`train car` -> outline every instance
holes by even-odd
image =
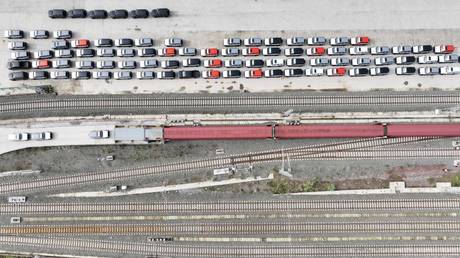
[[[453,137],[460,136],[460,123],[448,123],[432,124],[426,123],[424,124],[387,124],[387,136],[390,137]]]
[[[188,140],[228,140],[251,139],[265,139],[273,137],[272,130],[272,126],[265,126],[260,126],[185,126],[169,127],[165,127],[163,131],[163,136],[165,141]]]
[[[26,196],[10,196],[12,197],[8,197],[8,202],[11,203],[22,203],[26,202],[26,198],[27,200]]]
[[[308,124],[310,125],[286,126],[282,125],[276,126],[274,136],[275,134],[275,138],[282,139],[314,138],[357,138],[380,137],[384,137],[385,135],[384,125],[380,124]]]

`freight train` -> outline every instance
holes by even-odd
[[[383,123],[379,124],[320,124],[286,125],[257,125],[219,126],[185,126],[163,127],[163,137],[164,141],[192,140],[222,140],[255,139],[290,139],[313,138],[361,138],[384,137],[453,137],[460,136],[460,123],[444,123],[390,124]]]

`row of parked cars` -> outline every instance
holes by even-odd
[[[292,37],[285,40],[280,37],[272,37],[266,38],[252,37],[243,39],[235,37],[223,39],[224,46],[229,47],[241,46],[242,44],[246,46],[259,46],[263,45],[270,46],[280,46],[285,43],[289,46],[316,45],[324,45],[328,44],[332,46],[359,45],[365,45],[369,44],[370,40],[368,36],[346,37],[335,37],[328,39],[326,37],[319,36],[315,37]]]
[[[150,13],[147,9],[137,9],[129,11],[124,9],[119,9],[108,11],[102,9],[98,9],[87,11],[84,9],[73,9],[68,11],[63,9],[53,9],[48,11],[48,16],[53,19],[61,18],[86,18],[88,17],[92,19],[105,19],[109,17],[113,19],[125,19],[129,17],[132,18],[147,18],[151,16],[155,18],[166,17],[170,17],[170,12],[168,8],[158,8],[153,10],[152,9]]]
[[[8,140],[15,141],[19,141],[38,140],[51,140],[53,136],[52,132],[39,132],[33,133],[22,132],[18,133],[12,133],[8,135]]]
[[[105,79],[127,80],[135,78],[143,80],[160,79],[173,79],[177,78],[181,79],[198,78],[210,79],[227,78],[240,78],[243,76],[246,78],[262,78],[299,77],[303,76],[314,77],[326,75],[329,76],[345,76],[348,68],[342,67],[327,68],[314,67],[303,69],[302,68],[280,69],[273,69],[263,70],[259,68],[245,71],[236,70],[227,70],[223,71],[215,70],[209,70],[201,71],[197,70],[167,71],[156,72],[152,71],[139,71],[135,73],[128,71],[96,71],[92,72],[88,71],[51,71],[51,74],[47,71],[37,71],[28,73],[24,72],[14,72],[9,74],[10,80],[22,80],[31,79],[35,80],[52,79],[73,79],[77,80],[98,79]],[[395,75],[412,75],[417,73],[420,75],[452,75],[460,73],[460,67],[422,67],[418,68],[405,66],[395,68]],[[374,76],[381,76],[390,74],[390,67],[373,67],[371,68],[361,67],[359,68],[352,68],[348,69],[348,75],[352,77],[356,77],[369,75]]]

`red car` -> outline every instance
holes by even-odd
[[[316,47],[312,48],[308,48],[306,52],[308,56],[319,56],[324,55],[326,51],[325,52],[325,48],[321,47]]]
[[[434,46],[434,53],[439,54],[448,54],[452,53],[455,49],[455,46],[450,44],[448,45],[444,45]]]
[[[336,68],[331,68],[327,69],[327,75],[330,76],[344,76],[346,73],[346,68],[342,67],[338,67]]]
[[[32,62],[32,68],[44,69],[52,67],[51,66],[51,61],[47,60],[37,60]]]
[[[365,36],[359,36],[357,37],[351,38],[350,40],[350,44],[353,45],[367,45],[369,42],[369,37]]]
[[[203,71],[202,73],[202,77],[206,79],[216,79],[220,78],[221,73],[219,72],[221,71],[215,70],[206,70],[208,71]]]
[[[204,66],[207,68],[215,68],[222,67],[222,60],[218,59],[212,59],[208,60],[204,60]]]
[[[75,48],[88,48],[90,44],[90,41],[86,39],[77,39],[79,40],[74,40],[71,42],[71,46]]]
[[[201,52],[201,56],[206,57],[214,57],[219,55],[219,50],[216,48],[205,48],[207,49],[202,49]]]
[[[250,48],[246,48],[242,50],[243,57],[244,56],[259,56],[260,54],[260,48],[252,47]]]
[[[263,71],[260,69],[255,69],[253,70],[245,71],[245,78],[259,78],[263,77]]]
[[[174,48],[162,48],[164,49],[159,49],[158,54],[160,56],[164,56],[168,57],[175,56],[176,54],[176,49]]]

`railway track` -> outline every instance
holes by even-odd
[[[412,199],[405,198],[379,199],[368,200],[364,199],[339,199],[335,200],[327,199],[300,199],[295,198],[286,200],[254,201],[223,201],[204,202],[195,201],[139,203],[135,202],[109,203],[35,203],[13,204],[0,204],[0,214],[9,215],[34,215],[57,214],[75,215],[88,214],[133,214],[149,213],[172,214],[233,214],[256,213],[296,213],[334,211],[396,211],[407,210],[430,211],[434,210],[447,211],[456,211],[460,210],[460,198],[434,198]]]
[[[460,93],[456,92],[440,93],[433,92],[429,93],[390,93],[386,92],[382,94],[350,94],[346,93],[336,94],[311,94],[281,95],[277,96],[249,94],[239,95],[231,95],[199,96],[191,94],[187,96],[163,95],[139,95],[121,96],[117,95],[107,96],[88,95],[53,97],[47,96],[18,98],[0,97],[0,114],[7,113],[42,111],[51,111],[88,110],[96,112],[105,109],[126,111],[128,109],[175,109],[179,110],[190,108],[240,108],[251,107],[268,108],[285,107],[289,108],[327,106],[384,106],[438,104],[446,105],[451,104],[460,104]]]
[[[245,244],[231,245],[209,244],[177,244],[163,243],[151,244],[135,242],[122,241],[109,241],[67,238],[41,237],[17,236],[0,236],[0,244],[8,246],[5,249],[19,250],[24,247],[55,249],[64,249],[68,251],[90,251],[93,256],[95,252],[107,254],[117,254],[117,255],[129,253],[138,257],[150,256],[155,257],[171,256],[178,257],[383,257],[404,257],[408,256],[415,257],[439,257],[448,256],[457,257],[460,252],[460,243],[438,243],[431,241],[427,243],[408,243],[396,244],[392,243],[350,244],[333,244],[329,243],[299,244]]]
[[[217,237],[250,236],[264,237],[271,236],[309,235],[367,233],[450,233],[460,233],[460,221],[456,220],[450,221],[379,221],[367,222],[348,221],[340,222],[317,222],[295,221],[271,222],[243,222],[239,221],[225,222],[198,222],[176,223],[134,224],[95,224],[77,225],[73,224],[65,225],[60,224],[40,225],[0,226],[0,234],[14,235],[25,234],[74,234],[147,235],[151,234],[161,236],[212,236]]]
[[[416,137],[406,137],[402,138],[378,138],[364,139],[319,145],[311,145],[285,149],[246,153],[218,158],[198,160],[186,162],[173,163],[160,165],[121,169],[110,171],[89,173],[77,174],[69,176],[64,176],[32,180],[27,182],[16,182],[0,184],[0,194],[4,194],[31,191],[47,188],[67,187],[69,185],[74,185],[103,182],[110,180],[122,180],[131,179],[143,176],[160,175],[180,171],[192,171],[200,169],[206,169],[228,167],[238,165],[249,165],[267,162],[277,161],[282,159],[291,152],[296,154],[300,153],[304,155],[342,150],[376,147],[386,145],[403,144],[431,140],[434,138]]]

